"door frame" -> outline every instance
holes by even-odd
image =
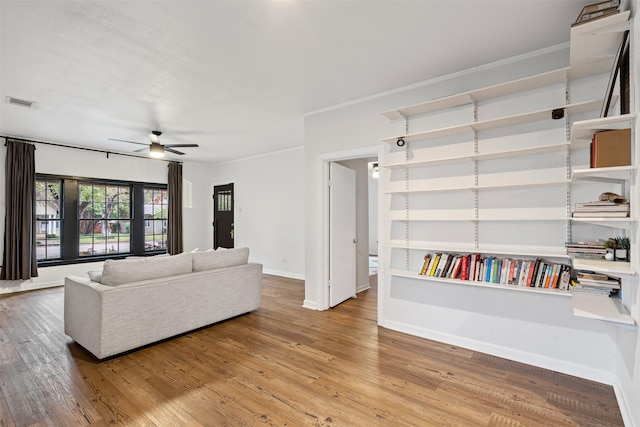
[[[321,179],[318,184],[317,193],[322,199],[321,219],[322,225],[320,232],[322,245],[319,276],[316,287],[317,303],[316,307],[308,307],[318,310],[329,310],[329,237],[330,233],[329,226],[329,163],[353,159],[377,157],[380,164],[384,151],[384,147],[381,143],[378,145],[318,155],[316,164],[321,170]],[[383,296],[387,293],[381,268],[384,264],[385,255],[382,247],[383,221],[381,216],[383,200],[382,185],[378,185],[378,258],[378,325],[383,318]],[[381,168],[379,179],[383,179],[384,173]]]

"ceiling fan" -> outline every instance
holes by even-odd
[[[111,138],[108,140],[124,142],[135,144],[148,146],[137,150],[134,152],[142,152],[148,150],[152,157],[163,157],[166,151],[174,154],[183,155],[186,153],[173,149],[175,147],[200,147],[196,144],[160,144],[159,138],[162,133],[161,131],[154,130],[149,134],[150,144],[126,140]]]

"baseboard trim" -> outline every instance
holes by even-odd
[[[549,357],[496,345],[460,337],[431,330],[417,327],[399,322],[391,321],[386,320],[381,323],[383,327],[405,333],[487,354],[542,368],[602,383],[613,386],[616,376],[612,373],[577,364],[560,361]]]
[[[638,425],[635,421],[633,413],[631,412],[632,406],[629,405],[629,399],[627,399],[627,396],[620,384],[616,381],[613,385],[614,392],[615,394],[624,424],[627,427],[638,427]]]
[[[49,288],[63,286],[65,281],[57,281],[37,283],[33,283],[29,281],[22,281],[19,286],[15,287],[5,287],[0,284],[0,294],[6,294],[26,291],[30,291]],[[16,282],[14,281],[4,281],[9,283]]]
[[[263,273],[266,274],[282,277],[300,280],[305,280],[305,276],[302,274],[287,272],[277,270],[267,269],[263,269]]]
[[[302,307],[307,309],[316,310],[317,310],[317,303],[313,301],[310,301],[305,299]]]

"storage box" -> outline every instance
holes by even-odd
[[[596,132],[593,137],[591,147],[591,167],[596,168],[620,166],[626,166],[631,165],[631,129],[623,129],[621,130],[615,130]]]

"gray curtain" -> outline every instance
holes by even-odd
[[[3,262],[0,274],[0,280],[24,280],[38,276],[37,267],[35,224],[35,148],[33,144],[9,139],[6,144],[7,148],[5,166],[6,183],[5,194],[5,203],[6,211],[5,218]]]
[[[174,162],[168,164],[168,218],[167,241],[167,249],[169,254],[173,255],[183,252],[183,237],[182,190],[183,186],[182,181],[182,164]]]

